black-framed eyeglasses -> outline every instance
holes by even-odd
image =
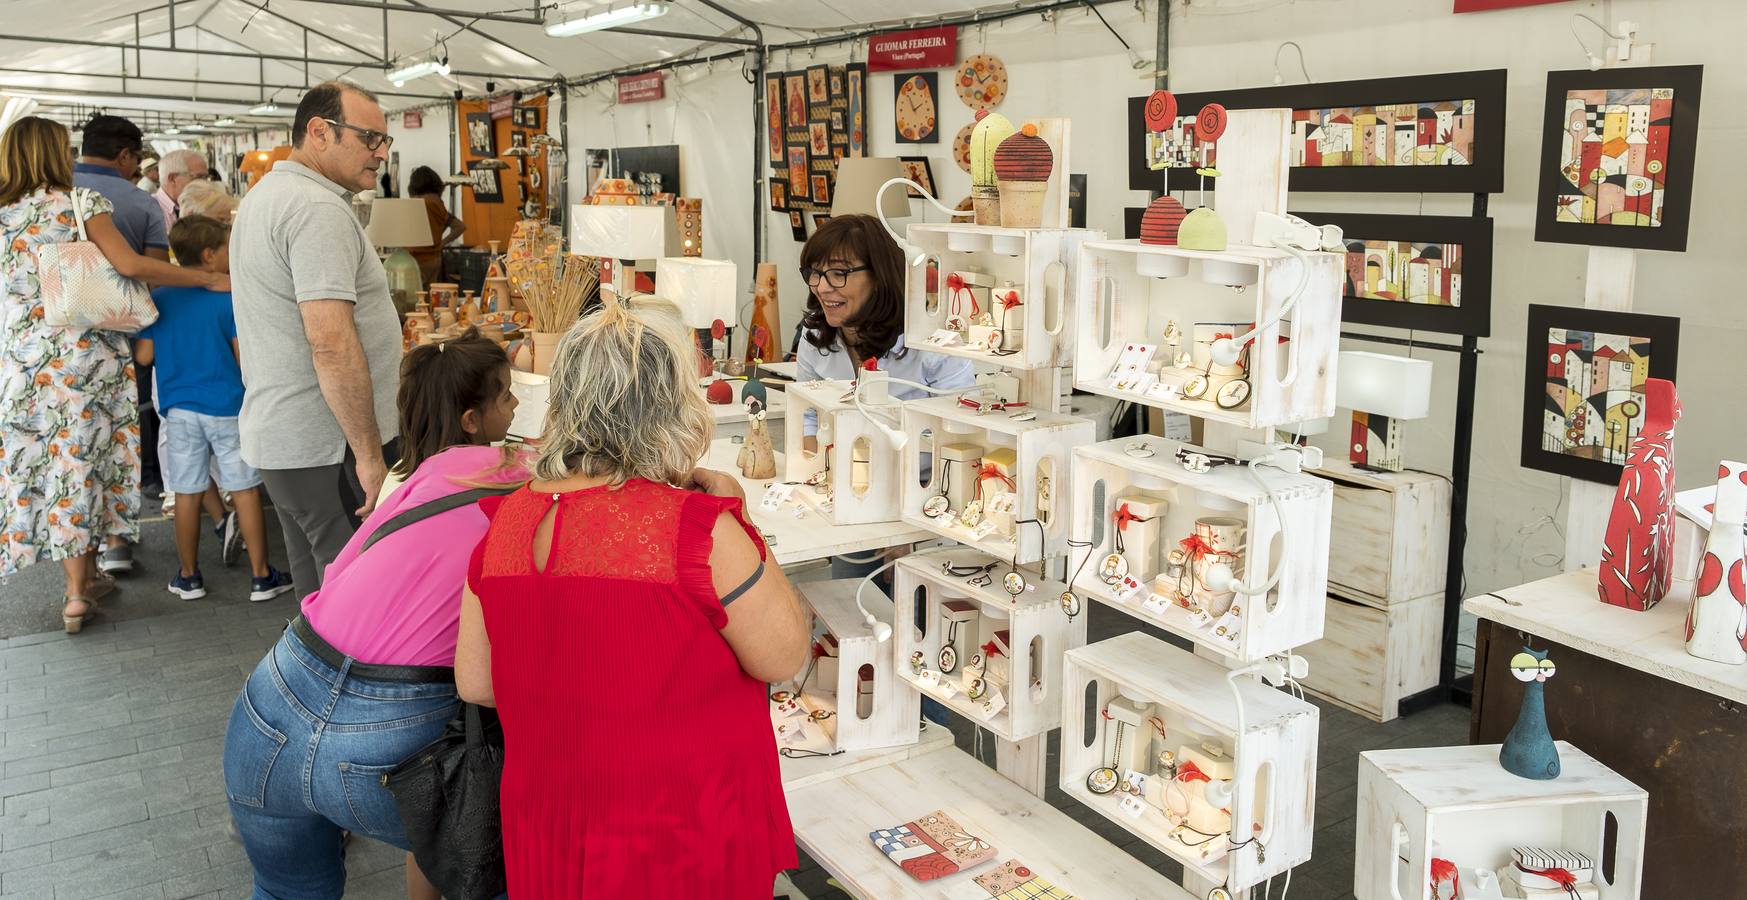
[[[383,132],[363,128],[330,118],[323,118],[323,120],[332,126],[356,132],[367,150],[374,152],[384,146],[391,146],[395,138]]]
[[[816,287],[822,277],[832,288],[842,288],[846,286],[848,278],[852,273],[871,270],[871,266],[865,265],[849,268],[816,269],[802,265],[798,271],[808,287]]]

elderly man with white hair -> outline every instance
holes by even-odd
[[[163,210],[166,232],[180,217],[178,202],[185,187],[193,182],[207,180],[209,176],[209,166],[204,156],[198,152],[190,149],[177,149],[164,154],[158,164],[160,188],[153,196]]]

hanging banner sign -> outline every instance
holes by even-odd
[[[515,99],[514,94],[505,94],[490,98],[488,107],[491,120],[508,118],[512,115]]]
[[[644,74],[624,76],[617,79],[617,95],[619,103],[645,102],[662,99],[664,95],[664,71]]]
[[[422,111],[407,111],[403,113],[403,128],[408,129],[418,129],[422,127]]]
[[[868,71],[886,71],[941,68],[952,67],[957,63],[957,29],[953,25],[934,28],[886,33],[869,38]]]
[[[1563,2],[1563,0],[1454,0],[1453,13],[1482,12],[1510,8],[1544,4],[1556,2]]]

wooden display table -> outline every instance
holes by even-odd
[[[786,758],[781,759],[781,775],[785,790],[790,792],[875,768],[881,767],[953,746],[954,740],[952,732],[944,726],[926,720],[922,725],[920,740],[914,744],[847,752],[834,755]]]
[[[1147,898],[1151,900],[1192,900],[1192,895],[1122,850],[953,746],[819,783],[788,789],[788,804],[798,843],[854,896],[879,899],[947,897],[1006,860],[1016,858],[1059,887],[1080,898]],[[936,809],[944,810],[969,832],[987,840],[999,851],[994,861],[935,881],[917,882],[884,855],[868,837],[872,831],[909,821]]]
[[[1463,607],[1478,617],[1471,741],[1500,742],[1517,719],[1523,688],[1508,672],[1508,661],[1526,643],[1549,651],[1558,673],[1546,686],[1546,708],[1552,736],[1569,741],[1650,794],[1643,883],[1645,898],[1717,896],[1719,886],[1747,884],[1747,856],[1718,850],[1747,846],[1747,781],[1740,762],[1747,753],[1747,727],[1741,705],[1747,704],[1747,666],[1730,666],[1693,658],[1684,650],[1684,619],[1690,603],[1670,598],[1650,611],[1638,612],[1602,604],[1597,598],[1595,571],[1587,569],[1468,599]]]

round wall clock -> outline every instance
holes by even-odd
[[[967,173],[971,172],[970,145],[972,132],[976,123],[972,122],[967,124],[960,129],[955,136],[952,149],[953,157],[959,168]]]
[[[1000,103],[1007,93],[1008,75],[1004,63],[997,57],[985,54],[977,54],[966,58],[959,64],[955,84],[960,99],[973,110],[991,108]]]

